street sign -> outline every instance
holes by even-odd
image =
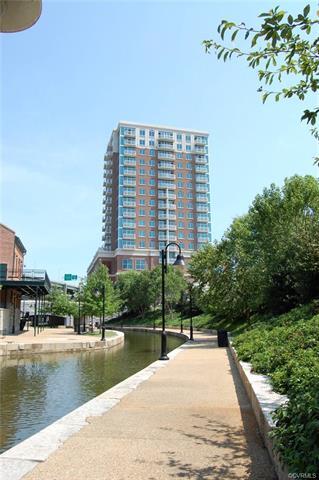
[[[64,274],[64,281],[78,280],[77,279],[77,275],[68,274]]]

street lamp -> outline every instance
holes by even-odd
[[[104,341],[105,339],[105,285],[103,284],[101,288],[102,292],[103,309],[102,314],[102,332],[101,341]],[[95,294],[98,298],[100,296],[101,292],[98,288],[96,289],[95,290]]]
[[[193,332],[193,325],[192,308],[192,299],[193,285],[190,281],[189,286],[189,290],[190,308],[190,336],[189,340],[192,341],[194,341]]]
[[[192,316],[193,308],[193,292],[194,284],[194,280],[189,274],[185,276],[188,286],[189,297],[190,317],[190,335],[189,339],[190,341],[194,341],[193,332],[193,314]],[[195,286],[197,285],[196,283]]]
[[[181,249],[180,245],[174,242],[169,242],[161,252],[162,277],[162,322],[161,345],[161,353],[160,360],[169,360],[169,357],[167,355],[167,335],[165,329],[165,275],[167,272],[168,258],[167,260],[168,255],[167,254],[169,246],[174,245],[178,247],[179,251],[173,266],[180,267],[184,267],[185,264],[183,256],[181,253]]]
[[[77,334],[79,335],[81,334],[80,327],[81,310],[80,297],[80,292],[81,294],[80,287],[79,285],[78,298],[78,315],[77,330]]]

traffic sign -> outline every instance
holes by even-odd
[[[77,275],[68,274],[64,274],[64,280],[66,281],[77,280]]]

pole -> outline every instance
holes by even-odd
[[[102,332],[101,341],[104,341],[105,339],[105,285],[103,285],[102,288],[103,301],[102,324]]]
[[[33,324],[34,328],[34,336],[36,336],[36,328],[37,324],[36,326],[37,309],[37,287],[36,290],[35,300],[34,309],[34,317],[33,321],[34,325]]]
[[[15,312],[16,314],[15,309],[16,311],[15,307],[16,297],[15,292],[12,292],[12,298],[13,302],[12,300],[13,306],[13,319],[12,330],[12,334],[15,334]]]
[[[80,317],[81,313],[80,306],[80,289],[79,291],[79,295],[78,299],[79,297],[78,306],[78,313],[77,330],[77,334],[80,335],[81,333]]]
[[[165,262],[167,253],[163,248],[161,251],[162,279],[162,323],[161,344],[161,355],[159,359],[162,360],[167,360],[169,359],[167,355],[167,335],[165,329],[165,265],[166,267]]]
[[[193,341],[194,341],[193,334],[193,326],[192,309],[192,286],[189,287],[190,303],[190,340]]]

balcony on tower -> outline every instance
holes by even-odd
[[[123,206],[126,207],[134,207],[136,206],[136,202],[135,200],[127,199],[123,199]]]
[[[176,194],[171,192],[170,191],[165,189],[166,190],[158,190],[158,199],[163,199],[176,200]]]
[[[201,146],[205,146],[207,143],[207,138],[203,136],[198,136],[197,134],[194,138],[194,141],[195,145]]]
[[[173,132],[165,131],[163,130],[158,132],[158,140],[165,140],[167,142],[173,142],[174,140],[174,136]]]
[[[158,144],[157,146],[158,150],[165,151],[174,151],[174,143],[172,142],[168,142],[163,140],[159,140]]]
[[[123,186],[136,186],[136,180],[134,178],[128,177],[124,177],[123,182]]]
[[[206,205],[200,204],[196,204],[196,211],[199,212],[203,212],[207,213],[208,211],[208,206]]]
[[[158,169],[165,170],[175,170],[175,164],[172,162],[159,161],[158,164]]]
[[[124,168],[123,174],[125,175],[123,176],[127,176],[136,177],[136,169],[134,168]]]
[[[165,189],[174,190],[176,189],[176,185],[172,182],[165,181],[159,180],[158,183],[158,188],[161,189]]]
[[[196,192],[203,193],[208,193],[208,189],[206,185],[199,185],[201,184],[197,185],[197,183],[195,188]]]
[[[208,182],[208,176],[204,174],[197,174],[195,177],[195,181],[197,182],[206,183]]]
[[[124,155],[130,156],[134,156],[136,155],[136,151],[135,148],[129,147],[125,147],[124,150]]]
[[[136,193],[135,189],[124,189],[123,192],[123,196],[128,197],[136,197]]]
[[[195,165],[195,173],[204,173],[202,174],[206,173],[207,175],[208,171],[207,166],[201,165]]]
[[[132,138],[124,138],[123,140],[124,146],[136,146],[136,140]]]
[[[205,155],[195,155],[195,164],[207,164],[207,161]]]
[[[173,152],[163,151],[158,150],[157,154],[158,158],[159,159],[163,159],[174,160],[175,158],[175,154]]]
[[[123,161],[124,166],[136,166],[136,159],[134,158],[129,157],[125,157],[124,156]]]
[[[208,202],[208,199],[207,194],[197,194],[196,197],[196,201],[199,202]]]
[[[206,150],[204,146],[195,146],[194,149],[194,153],[197,154],[206,154]]]
[[[176,220],[176,215],[174,214],[169,213],[165,212],[159,212],[158,215],[158,219],[161,220]]]
[[[206,233],[208,232],[208,227],[206,223],[206,225],[204,224],[200,225],[197,225],[197,232],[201,232]]]
[[[159,179],[176,180],[176,176],[175,173],[171,172],[158,170],[158,177]]]
[[[136,237],[136,236],[135,232],[123,231],[123,239],[135,239]]]
[[[135,210],[126,209],[126,211],[124,208],[123,213],[123,218],[136,218],[136,214]]]
[[[136,129],[134,128],[124,127],[124,132],[123,130],[124,137],[133,138],[135,138],[136,134]]]
[[[123,222],[123,227],[126,228],[135,228],[136,226],[136,225],[135,221],[125,220]]]

